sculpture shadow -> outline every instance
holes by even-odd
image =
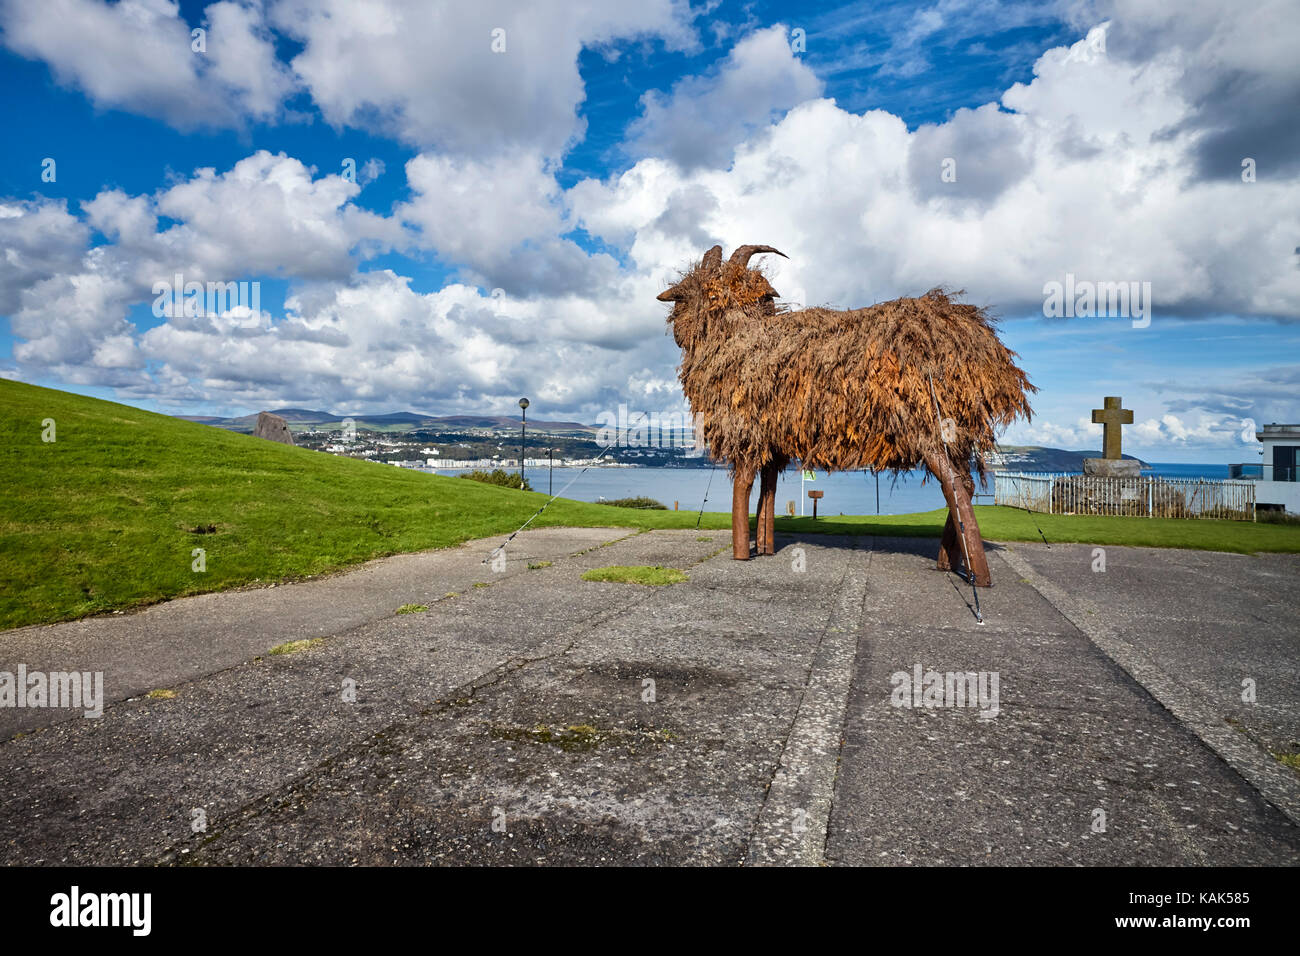
[[[855,538],[873,537],[873,549],[879,552],[916,555],[933,563],[937,544],[942,535],[946,513],[938,511],[933,523],[922,524],[891,522],[887,516],[880,518],[866,518],[856,521],[837,518],[834,522],[808,518],[777,518],[775,530],[775,543],[779,553],[782,548],[809,538],[816,538],[816,544],[823,547],[853,549]],[[998,543],[983,539],[984,550],[999,551],[1005,549]]]

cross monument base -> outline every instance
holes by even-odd
[[[1133,459],[1084,458],[1083,463],[1083,475],[1110,477],[1135,478],[1140,477],[1140,461]]]

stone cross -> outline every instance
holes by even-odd
[[[1121,447],[1121,425],[1133,423],[1133,411],[1122,408],[1122,399],[1118,397],[1104,397],[1104,409],[1092,409],[1092,423],[1103,423],[1103,458],[1109,460],[1118,460],[1122,458]]]

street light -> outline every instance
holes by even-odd
[[[520,467],[521,489],[524,490],[524,461],[526,434],[526,410],[530,403],[528,399],[525,397],[519,400],[518,404],[521,409],[521,444]]]
[[[552,494],[553,480],[553,455],[552,457],[553,448],[548,446],[548,495]]]

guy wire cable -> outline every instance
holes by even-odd
[[[696,530],[698,530],[701,522],[704,508],[707,503],[709,491],[711,488],[711,482],[717,467],[717,462],[715,461],[710,473],[704,496],[699,514],[697,518]]]
[[[587,470],[608,454],[611,449],[608,449],[586,466],[565,485],[560,492],[554,495],[500,545],[486,556],[481,563],[487,563],[493,559],[497,553],[503,550],[517,534],[523,530],[555,500],[563,494]]]

